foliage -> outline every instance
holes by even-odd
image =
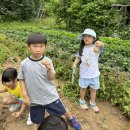
[[[0,69],[0,73],[1,72],[3,68],[2,67],[3,64],[8,58],[16,60],[20,55],[20,58],[23,54],[24,53],[25,55],[26,51],[24,50],[26,50],[25,46],[26,45],[18,42],[16,42],[8,37],[9,36],[0,33],[0,67],[1,65]]]
[[[111,7],[110,6],[110,2],[105,0],[89,0],[85,1],[81,0],[59,0],[59,2],[53,3],[54,7],[52,7],[54,11],[56,16],[57,16],[57,20],[58,22],[62,21],[66,21],[65,22],[67,26],[67,29],[75,31],[76,30],[81,31],[85,28],[92,28],[99,31],[100,33],[104,33],[103,32],[102,28],[104,28],[104,21],[106,27],[109,27],[109,30],[106,30],[106,32],[110,31],[114,26],[115,23],[111,22],[113,21],[112,16],[113,18],[114,11],[110,13],[108,13]]]
[[[125,12],[124,8],[119,9],[121,10],[116,10],[116,9],[111,7],[112,1],[108,0],[85,0],[87,1],[81,0],[51,0],[45,4],[45,9],[49,16],[50,16],[56,17],[56,24],[60,25],[61,23],[65,23],[66,27],[67,30],[72,31],[78,31],[82,32],[85,28],[91,28],[95,30],[99,35],[106,36],[110,36],[124,38],[124,36],[120,35],[119,32],[122,32],[122,34],[127,34],[125,38],[125,39],[129,39],[129,32],[121,30],[121,28],[126,28],[128,27],[124,27],[129,24],[129,14],[125,14]]]
[[[6,21],[19,20],[27,20],[33,17],[34,17],[35,14],[38,7],[39,7],[40,1],[41,0],[25,0],[19,1],[21,0],[3,0],[5,1],[1,1],[0,4],[0,9],[1,7],[0,14],[0,19],[1,21],[5,21],[6,19]]]
[[[67,96],[74,101],[77,101],[77,98],[79,98],[78,74],[78,68],[76,71],[75,80],[74,85],[71,85],[71,74],[72,70],[71,67],[73,62],[79,46],[79,41],[75,38],[79,35],[70,32],[58,30],[48,29],[50,28],[44,28],[42,24],[37,26],[33,23],[34,24],[28,24],[22,23],[22,27],[21,24],[15,23],[11,23],[13,24],[4,24],[0,25],[1,30],[0,31],[2,34],[6,34],[7,35],[2,38],[0,38],[1,39],[5,40],[7,36],[14,40],[9,40],[5,45],[9,47],[19,55],[23,57],[24,58],[28,53],[25,48],[25,44],[23,44],[26,40],[28,35],[33,32],[41,32],[47,35],[48,39],[48,49],[46,55],[48,55],[53,61],[57,74],[56,76],[61,80],[65,81],[65,85],[63,89],[63,93]],[[105,47],[104,52],[101,56],[99,61],[100,63],[100,69],[101,73],[100,80],[100,88],[97,94],[98,98],[98,99],[112,102],[114,104],[119,106],[124,113],[128,116],[130,116],[130,88],[129,90],[130,84],[130,45],[130,41],[128,40],[122,40],[118,38],[109,38],[101,37],[100,39],[105,43]],[[17,44],[13,41],[18,41],[18,45],[14,45],[13,43]],[[3,51],[5,50],[6,52],[6,49],[2,49]],[[10,54],[6,56],[8,57]],[[88,98],[89,94],[87,94]],[[12,52],[11,50],[10,53]]]
[[[128,4],[126,5],[130,4],[130,1],[128,0],[109,0],[113,3],[122,4]]]

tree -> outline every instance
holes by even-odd
[[[23,1],[19,0],[3,0],[5,1],[0,0],[0,9],[1,7],[0,14],[0,19],[3,20],[9,20],[7,21],[16,20],[27,20],[33,17],[34,17],[36,10],[39,10],[37,9],[40,5],[38,4],[40,4],[40,0],[21,0]]]

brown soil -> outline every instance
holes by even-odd
[[[130,122],[121,112],[118,108],[111,105],[110,103],[106,102],[98,102],[97,105],[98,105],[100,109],[100,113],[96,114],[90,109],[88,110],[90,111],[84,111],[79,107],[77,103],[71,102],[68,98],[61,95],[61,98],[64,103],[69,110],[81,123],[83,127],[83,130],[130,130]],[[29,108],[27,108],[24,114],[18,119],[13,118],[8,110],[9,106],[6,106],[1,103],[0,104],[0,130],[36,130],[36,125],[28,126],[26,125],[27,115],[28,117]],[[11,58],[7,60],[3,66],[4,69],[9,67],[13,67],[18,68],[19,66],[20,60],[17,61],[12,58]],[[0,94],[0,100],[8,95],[8,93],[3,93],[5,94]],[[61,84],[61,82],[59,82],[56,80],[53,82],[57,85]],[[74,129],[69,126],[69,130],[73,130]]]

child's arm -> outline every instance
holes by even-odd
[[[55,77],[55,72],[53,70],[49,69],[48,72],[48,76],[50,80],[53,80]]]
[[[27,106],[23,103],[21,108],[20,111],[16,112],[15,112],[11,115],[14,117],[20,117],[21,115],[24,111],[26,107]]]
[[[27,92],[26,87],[24,80],[20,79],[19,80],[19,81],[22,92],[24,100],[23,101],[25,104],[30,105],[30,99]]]
[[[76,57],[76,58],[73,64],[73,69],[76,69],[77,65],[80,61],[80,59]]]

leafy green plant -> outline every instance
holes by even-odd
[[[55,69],[56,69],[57,77],[65,82],[65,86],[62,90],[64,94],[64,95],[68,96],[71,100],[76,101],[79,97],[78,74],[78,69],[76,72],[74,85],[71,85],[71,78],[72,66],[74,59],[79,47],[79,41],[75,38],[79,35],[78,34],[61,30],[57,30],[46,28],[41,24],[37,26],[33,24],[22,23],[22,27],[20,23],[11,23],[6,26],[3,24],[0,25],[1,29],[0,31],[3,35],[0,35],[1,42],[0,43],[2,49],[0,49],[1,60],[1,64],[10,56],[15,56],[13,55],[19,56],[24,58],[28,53],[26,47],[26,40],[28,35],[33,32],[40,32],[46,34],[48,39],[48,49],[46,55],[50,57],[53,61]],[[129,92],[130,81],[129,83],[130,78],[129,73],[130,75],[130,41],[128,40],[122,40],[118,38],[110,38],[103,37],[99,38],[105,43],[105,46],[104,51],[99,60],[100,64],[100,72],[101,70],[100,83],[101,85],[97,95],[98,99],[112,102],[114,104],[119,106],[124,113],[128,116],[130,116],[130,90]],[[10,50],[9,53],[6,53],[6,50]]]

